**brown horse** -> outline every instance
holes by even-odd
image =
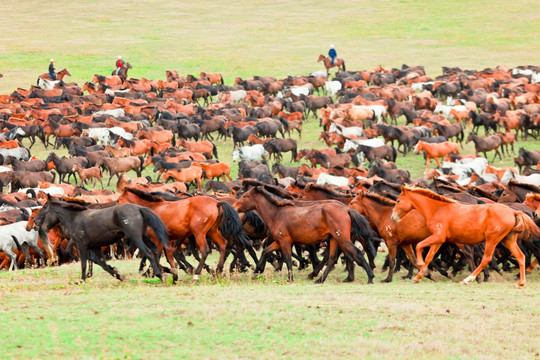
[[[248,239],[245,235],[238,215],[228,203],[205,196],[199,196],[171,201],[166,201],[158,196],[137,189],[125,188],[118,200],[118,204],[131,203],[147,207],[154,211],[165,225],[169,239],[178,241],[177,246],[188,241],[189,237],[193,236],[202,256],[194,275],[194,280],[198,280],[200,274],[205,264],[206,259],[211,250],[207,240],[207,235],[219,249],[220,255],[216,272],[221,273],[226,257],[226,251],[228,247],[235,245],[241,250],[246,248],[256,263],[257,259]],[[171,271],[176,272],[175,263],[171,252],[166,251],[167,260],[171,266]],[[158,253],[163,249],[154,238],[153,234],[150,234],[151,239],[158,244]],[[191,265],[185,262],[188,266],[188,272]]]
[[[131,170],[135,170],[139,178],[141,175],[143,160],[142,156],[129,156],[131,157],[119,158],[108,158],[102,157],[95,166],[98,167],[102,166],[109,171],[110,177],[107,186],[109,186],[112,178],[116,175],[119,181],[122,174],[127,172]]]
[[[173,141],[174,135],[171,131],[167,130],[153,131],[144,130],[140,130],[136,133],[135,137],[139,138],[140,139],[146,139],[157,142],[157,143],[161,144],[170,143],[172,139]]]
[[[191,152],[200,153],[204,154],[208,159],[212,158],[212,153],[217,160],[218,157],[216,145],[209,141],[192,142],[184,139],[179,138],[176,142],[176,146],[181,146],[187,149]]]
[[[526,282],[525,275],[525,258],[517,244],[518,235],[523,239],[540,235],[540,230],[532,220],[524,213],[516,211],[505,205],[495,203],[478,205],[464,205],[425,189],[417,189],[403,186],[391,217],[396,222],[402,221],[404,214],[414,209],[424,216],[431,235],[419,243],[416,248],[417,261],[420,271],[415,278],[416,283],[421,279],[425,270],[442,244],[446,242],[465,244],[471,245],[485,242],[485,248],[484,255],[480,264],[462,283],[467,284],[477,276],[491,260],[497,244],[501,242],[508,248],[518,262],[520,270],[520,279],[515,286],[524,286]],[[421,250],[426,247],[430,247],[429,251],[424,262]]]
[[[346,69],[344,60],[340,58],[336,58],[333,65],[331,59],[321,54],[318,58],[316,62],[320,62],[322,61],[328,73],[329,69],[333,67],[338,67],[338,71],[339,70],[345,71]]]
[[[445,157],[451,152],[459,154],[459,148],[458,144],[451,142],[446,141],[442,143],[429,143],[419,140],[414,150],[416,154],[423,150],[426,156],[426,165],[424,173],[427,173],[431,159],[435,159],[438,167],[440,166],[439,158]]]
[[[502,157],[498,149],[502,142],[501,138],[497,135],[493,135],[485,138],[483,138],[473,133],[470,133],[466,141],[466,144],[473,140],[475,147],[475,152],[478,157],[479,152],[484,152],[484,157],[487,158],[486,152],[494,150],[495,154],[492,160],[492,162],[494,161],[497,155],[498,155],[502,162]]]
[[[232,181],[230,174],[231,168],[229,164],[224,162],[220,162],[215,164],[199,163],[193,163],[194,166],[200,167],[204,169],[206,173],[206,178],[210,179],[222,177],[223,182],[224,180],[225,182],[227,177],[228,181]]]
[[[88,168],[88,169],[80,167],[76,162],[73,166],[73,170],[76,171],[80,178],[80,182],[84,185],[87,179],[93,179],[93,186],[95,186],[97,180],[98,181],[99,181],[103,189],[104,187],[102,181],[102,177],[101,179],[102,174],[101,170],[97,167]]]
[[[412,210],[404,215],[403,220],[397,223],[390,218],[396,202],[374,193],[361,192],[350,202],[349,206],[368,218],[370,222],[378,231],[381,237],[384,239],[388,249],[389,267],[388,277],[381,282],[392,282],[398,245],[402,247],[412,264],[416,266],[416,258],[412,246],[428,237],[431,233],[427,227],[426,222],[422,215],[417,210]]]
[[[270,193],[262,187],[253,187],[241,196],[234,205],[236,211],[245,212],[255,209],[268,228],[274,241],[264,249],[255,272],[263,272],[267,255],[272,251],[281,250],[287,264],[289,281],[293,282],[292,261],[292,244],[309,245],[318,244],[327,239],[329,240],[329,258],[326,269],[318,282],[323,283],[337,258],[338,248],[345,253],[348,258],[352,259],[365,269],[368,276],[368,283],[372,283],[374,275],[359,249],[354,246],[351,237],[359,239],[363,238],[371,244],[371,236],[366,234],[370,230],[361,227],[355,217],[360,215],[338,202],[331,201],[322,203],[315,202],[297,207],[294,201],[282,199]]]
[[[60,71],[56,73],[56,80],[59,81],[64,80],[62,79],[66,76],[71,76],[70,72],[65,68]],[[49,73],[45,73],[40,75],[39,74],[39,78],[47,79],[48,80],[53,80],[51,79],[50,78]]]
[[[173,179],[177,181],[186,183],[190,182],[195,181],[197,185],[197,191],[200,191],[203,183],[204,179],[207,178],[205,171],[202,167],[193,166],[193,167],[181,169],[180,170],[172,169],[165,171],[162,178],[165,183],[170,179]]]

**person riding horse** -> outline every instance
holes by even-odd
[[[51,80],[55,81],[57,77],[56,76],[55,70],[56,70],[53,63],[54,63],[54,59],[52,59],[50,60],[49,69],[49,76],[51,79]]]
[[[330,45],[330,51],[329,49],[328,55],[331,59],[332,63],[331,61],[332,66],[334,66],[334,62],[337,56],[337,53],[335,49],[333,44]]]
[[[121,56],[118,56],[118,58],[116,62],[116,75],[119,75],[121,69],[125,66],[125,62],[123,61]]]

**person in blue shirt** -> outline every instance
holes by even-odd
[[[332,63],[332,66],[334,66],[334,62],[336,57],[337,57],[337,53],[335,49],[333,43],[331,46],[330,44],[330,49],[328,53],[328,55],[331,59]]]
[[[56,70],[53,63],[55,62],[53,61],[55,60],[51,59],[49,67],[49,76],[53,81],[56,80],[56,75],[55,70]]]

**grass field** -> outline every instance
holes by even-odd
[[[367,286],[365,276],[359,272],[355,284],[341,284],[341,266],[332,272],[324,286],[314,285],[304,272],[295,272],[295,284],[286,284],[286,276],[268,271],[260,278],[234,274],[219,280],[207,277],[194,285],[186,275],[178,285],[142,283],[135,261],[113,262],[129,279],[122,284],[96,268],[94,278],[81,285],[73,285],[81,272],[78,264],[46,269],[0,272],[0,322],[7,325],[0,336],[0,358],[11,359],[76,358],[101,359],[192,358],[407,358],[436,359],[539,358],[537,322],[540,315],[540,277],[535,269],[525,289],[512,288],[513,274],[493,275],[489,283],[464,286],[450,280],[439,278],[437,284],[425,279],[417,286],[396,276],[393,284],[380,284],[380,270],[376,271],[375,285]],[[378,66],[424,65],[430,77],[440,75],[442,66],[458,66],[465,69],[536,64],[540,50],[540,3],[528,1],[355,1],[233,1],[226,4],[207,1],[193,3],[141,1],[55,1],[52,5],[26,0],[1,2],[0,43],[0,93],[8,93],[19,87],[28,88],[47,67],[51,57],[59,70],[66,66],[73,76],[67,80],[82,84],[96,73],[109,75],[119,54],[133,65],[130,77],[165,78],[165,70],[175,69],[180,73],[221,72],[229,85],[236,76],[271,75],[281,78],[291,75],[301,75],[323,68],[315,59],[333,43],[350,70],[371,69]],[[302,147],[322,148],[316,119],[309,120],[303,133]],[[423,174],[422,156],[398,157],[398,165],[411,170],[413,178]],[[218,145],[221,160],[230,161],[231,142]],[[540,142],[519,143],[529,149],[540,149]],[[40,157],[48,152],[38,147],[32,151]],[[495,165],[511,165],[511,158]],[[470,143],[463,153],[473,151]]]

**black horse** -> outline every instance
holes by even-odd
[[[155,245],[151,241],[146,231],[149,225],[165,248],[169,249],[167,230],[157,215],[150,209],[136,205],[128,204],[113,206],[102,209],[87,209],[88,203],[77,201],[63,201],[59,199],[49,197],[48,201],[39,212],[34,221],[34,228],[38,229],[41,238],[45,245],[49,244],[48,231],[59,224],[63,236],[74,242],[79,251],[81,261],[82,281],[86,280],[87,259],[99,265],[112,276],[120,280],[124,280],[123,276],[118,273],[117,269],[107,265],[101,248],[115,243],[126,237],[131,245],[135,246],[150,260],[155,275],[162,280],[162,272],[157,260],[155,252],[148,247],[155,249]]]
[[[233,125],[231,125],[228,129],[228,135],[233,137],[233,148],[236,148],[237,144],[244,145],[244,143],[251,134],[257,134],[257,130],[258,129],[253,126],[248,125],[248,126],[241,127],[237,127]]]

